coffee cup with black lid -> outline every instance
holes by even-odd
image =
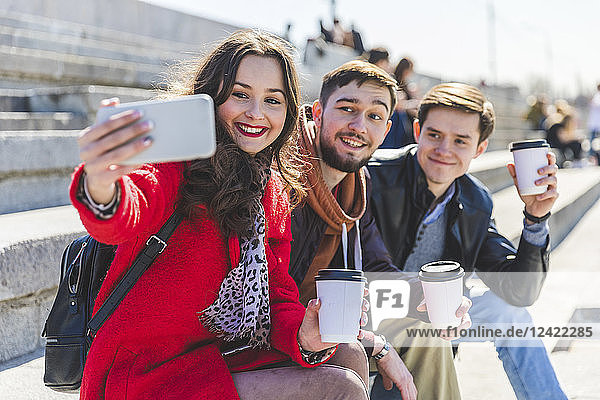
[[[452,261],[436,261],[422,266],[419,273],[419,278],[422,285],[429,318],[433,327],[443,329],[450,327],[455,327],[460,324],[461,318],[456,317],[456,312],[461,305],[463,293],[463,280],[465,273],[459,263]]]
[[[346,269],[321,269],[315,278],[317,295],[321,303],[319,314],[319,326],[322,342],[331,343],[349,343],[356,342],[360,327],[363,293],[366,283],[366,279],[361,271]]]
[[[548,165],[547,153],[548,153],[550,146],[544,139],[538,139],[534,140],[528,140],[509,143],[509,149],[513,155],[519,191],[521,195],[534,195],[543,193],[547,190],[547,186],[539,186],[535,184],[535,180],[545,177],[538,174],[537,170]]]

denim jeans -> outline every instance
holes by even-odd
[[[496,351],[515,393],[517,399],[544,399],[548,400],[559,399],[567,399],[558,382],[544,346],[541,340],[538,338],[533,341],[529,339],[526,346],[519,347],[514,345],[504,346],[500,339],[495,341]],[[533,325],[530,314],[525,307],[512,306],[496,295],[489,289],[481,295],[472,295],[467,291],[466,296],[471,298],[473,304],[469,312],[472,322],[472,328],[477,328],[478,324],[489,328],[490,323],[515,324],[524,324]],[[461,338],[452,343],[456,343],[482,340],[475,338]]]

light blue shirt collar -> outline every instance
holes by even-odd
[[[444,199],[436,205],[436,207],[432,210],[427,212],[422,222],[423,224],[428,225],[436,221],[443,213],[446,205],[455,194],[455,182],[453,182],[450,187],[446,191]]]

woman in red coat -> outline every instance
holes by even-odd
[[[152,145],[152,124],[136,122],[141,116],[134,111],[126,111],[108,122],[87,128],[79,137],[80,154],[84,163],[75,172],[70,190],[72,200],[87,230],[99,241],[119,245],[115,258],[104,281],[95,305],[96,311],[127,270],[150,236],[159,230],[175,209],[186,217],[167,242],[168,246],[138,281],[96,335],[87,358],[81,389],[81,399],[238,399],[231,373],[291,359],[302,366],[311,367],[327,359],[335,349],[334,344],[321,342],[316,321],[318,304],[314,301],[306,311],[298,301],[298,291],[287,271],[291,241],[288,193],[303,194],[296,161],[296,123],[299,97],[296,71],[286,43],[272,35],[250,31],[240,31],[227,38],[200,63],[186,86],[173,86],[170,95],[209,94],[215,101],[217,128],[217,151],[213,157],[185,162],[123,166],[118,163]],[[247,344],[252,348],[228,357],[221,354],[233,344]],[[105,102],[105,106],[115,105],[114,100]]]

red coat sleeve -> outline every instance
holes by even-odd
[[[82,222],[87,230],[93,237],[101,242],[109,244],[120,244],[144,233],[158,230],[164,221],[173,211],[183,172],[183,163],[165,163],[163,164],[145,164],[139,169],[119,179],[116,184],[120,186],[121,198],[116,213],[112,218],[105,220],[98,219],[86,206],[77,199],[77,191],[83,172],[83,164],[78,167],[73,175],[70,187],[70,197],[72,203],[78,211]]]
[[[279,196],[275,196],[278,204],[274,205],[276,211],[273,221],[269,221],[269,230],[273,236],[269,238],[270,249],[275,260],[273,265],[269,264],[269,286],[271,309],[271,345],[276,349],[290,356],[293,361],[305,367],[314,367],[321,364],[309,364],[304,361],[300,353],[297,338],[298,331],[304,317],[305,309],[299,301],[299,294],[297,286],[288,272],[291,246],[291,219],[289,211],[289,203],[285,193],[281,192]]]

